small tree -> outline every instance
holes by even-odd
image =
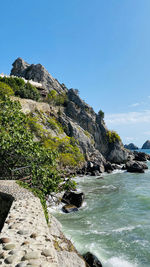
[[[105,119],[104,118],[104,112],[101,110],[99,110],[98,114],[101,120]]]

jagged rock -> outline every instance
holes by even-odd
[[[83,194],[85,193],[77,193],[70,191],[66,191],[63,196],[61,201],[64,203],[71,205],[75,205],[77,208],[81,207],[84,200],[85,195]]]
[[[148,157],[149,156],[145,153],[143,152],[139,152],[135,151],[133,152],[134,154],[135,160],[138,161],[147,161]]]
[[[78,211],[78,208],[74,205],[66,205],[62,207],[63,212],[68,213]]]
[[[90,267],[102,267],[102,265],[98,258],[96,256],[89,252],[88,252],[84,255],[83,256],[85,260],[88,264]]]
[[[125,148],[130,150],[134,150],[138,149],[138,147],[132,143],[128,144],[129,145],[125,144],[124,146]]]
[[[142,149],[150,149],[150,140],[148,140],[143,144]]]
[[[130,161],[126,163],[126,168],[128,172],[135,172],[144,173],[144,170],[149,168],[147,166],[145,163],[143,163],[135,161]]]
[[[23,77],[28,80],[32,79],[33,81],[38,82],[42,84],[44,89],[48,92],[52,89],[56,90],[59,93],[63,92],[67,92],[68,100],[67,104],[65,108],[63,108],[61,116],[58,116],[60,123],[64,126],[65,132],[69,137],[73,137],[78,140],[80,149],[84,154],[87,161],[91,161],[100,166],[100,173],[104,171],[105,167],[106,160],[116,164],[125,163],[128,159],[129,151],[124,148],[122,143],[118,138],[114,143],[110,143],[108,136],[108,130],[103,119],[99,115],[95,113],[93,109],[80,98],[77,91],[73,89],[67,90],[64,84],[61,84],[49,74],[47,70],[40,64],[31,64],[26,63],[23,59],[19,58],[13,63],[13,67],[11,71],[11,75],[15,75],[21,77]]]
[[[66,86],[65,88],[64,84],[62,85],[48,73],[48,71],[40,64],[31,64],[31,65],[26,62],[21,58],[17,58],[12,65],[13,65],[13,67],[11,71],[11,75],[17,76],[19,77],[23,77],[27,80],[32,80],[34,81],[42,84],[44,89],[48,92],[53,89],[57,91],[58,93],[65,92],[67,91]]]
[[[67,116],[67,117],[71,118],[71,120],[79,126],[86,132],[88,132],[94,141],[94,146],[95,150],[98,150],[108,161],[116,163],[123,163],[127,161],[129,153],[123,146],[122,142],[118,140],[117,139],[115,143],[110,143],[108,139],[107,134],[108,130],[103,120],[101,120],[91,107],[86,104],[79,96],[76,91],[77,90],[70,89],[68,92],[68,98],[69,100],[65,111]]]

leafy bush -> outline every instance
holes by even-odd
[[[109,143],[115,143],[117,140],[117,142],[121,141],[121,139],[119,135],[114,131],[112,131],[108,130],[106,135],[107,135]]]
[[[58,191],[61,179],[56,170],[56,160],[57,154],[51,150],[46,148],[39,142],[33,142],[33,135],[27,128],[27,119],[25,115],[20,111],[21,107],[17,101],[13,102],[7,97],[0,99],[0,126],[1,130],[0,135],[0,177],[11,177],[11,173],[12,169],[26,166],[30,165],[30,174],[32,178],[32,187],[42,190],[40,191],[45,195],[52,191]]]
[[[33,100],[38,101],[40,97],[40,95],[37,89],[28,82],[29,83],[25,83],[25,81],[23,79],[15,77],[0,77],[0,81],[10,86],[13,90],[16,96],[18,96],[22,98],[32,99]]]
[[[13,90],[10,86],[5,83],[0,81],[0,95],[1,97],[7,95],[7,96],[14,95],[14,91]]]
[[[27,83],[23,86],[18,88],[15,92],[15,95],[20,97],[22,98],[31,99],[37,101],[39,100],[40,96],[40,95],[37,89],[28,82],[29,83]]]
[[[104,112],[101,110],[99,110],[98,114],[101,120],[105,119],[104,118]]]
[[[66,105],[68,100],[67,93],[63,92],[65,93],[58,94],[55,90],[51,90],[48,94],[47,99],[47,101],[50,105],[51,104],[58,106],[64,106]]]

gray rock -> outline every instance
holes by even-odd
[[[27,260],[34,259],[38,259],[40,257],[40,253],[37,251],[33,251],[31,252],[27,252],[24,256],[22,260]]]
[[[25,262],[21,262],[19,263],[14,267],[26,267],[26,263]]]
[[[14,256],[10,256],[5,259],[5,263],[10,264],[12,264],[14,261],[16,257]]]
[[[65,86],[60,84],[57,80],[52,77],[44,67],[40,64],[31,64],[31,65],[26,62],[21,58],[19,58],[15,60],[16,61],[12,64],[13,66],[13,67],[11,71],[11,75],[17,76],[19,77],[23,77],[28,80],[32,80],[36,82],[42,83],[44,89],[48,92],[53,89],[60,93],[67,91],[66,87]]]
[[[66,205],[62,207],[63,212],[68,213],[78,211],[78,208],[74,205]]]
[[[124,146],[125,148],[130,150],[134,150],[138,149],[138,147],[132,143],[128,144],[129,145],[125,144]]]
[[[147,165],[141,162],[131,161],[126,163],[126,168],[128,172],[135,172],[144,173],[144,170],[149,168],[147,166]]]
[[[142,149],[150,149],[150,140],[148,140],[143,144]]]
[[[66,191],[63,196],[61,201],[64,203],[71,205],[73,205],[77,207],[77,208],[81,207],[85,197],[84,193],[77,193],[70,191]]]

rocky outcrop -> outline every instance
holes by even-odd
[[[56,78],[55,80],[41,64],[30,64],[26,62],[21,58],[17,58],[12,65],[13,65],[13,67],[11,71],[11,75],[17,76],[19,77],[23,77],[27,80],[32,80],[34,81],[42,84],[43,88],[44,89],[48,92],[53,89],[57,91],[59,93],[66,92],[67,90],[67,89],[64,84],[60,84]]]
[[[142,149],[150,149],[150,140],[148,140],[143,144]]]
[[[96,166],[96,169],[92,171],[95,176],[95,171],[100,173],[105,170],[106,161],[110,161],[112,163],[118,163],[116,164],[125,163],[128,159],[129,153],[123,146],[122,142],[118,139],[111,141],[109,140],[108,131],[103,119],[101,118],[100,114],[96,114],[93,109],[80,98],[77,91],[73,89],[67,90],[63,84],[61,84],[49,74],[47,70],[40,64],[31,64],[26,63],[23,59],[19,58],[13,63],[13,68],[10,74],[16,76],[23,77],[28,80],[32,80],[38,82],[42,84],[44,89],[48,92],[52,89],[56,90],[58,93],[65,92],[67,93],[68,99],[66,107],[62,109],[60,115],[55,114],[62,125],[64,129],[66,134],[70,137],[74,137],[77,141],[81,151],[85,156],[86,160],[91,162],[97,166],[99,166],[98,171]]]
[[[78,208],[74,205],[66,205],[62,207],[62,211],[66,213],[68,213],[78,211]]]
[[[63,196],[61,201],[64,203],[71,205],[73,205],[77,207],[77,208],[81,207],[85,197],[84,193],[77,193],[70,191],[66,191],[68,192],[65,192]]]
[[[149,168],[147,166],[147,165],[141,162],[135,161],[130,161],[126,163],[126,168],[128,172],[132,172],[135,173],[133,172],[137,173],[136,172],[140,173],[144,173],[144,170]]]
[[[125,144],[124,146],[125,148],[130,150],[134,150],[138,149],[138,147],[132,143],[128,144],[129,145]]]
[[[128,152],[123,146],[122,142],[116,139],[116,141],[111,143],[110,143],[107,133],[108,135],[108,130],[103,120],[101,120],[100,116],[95,113],[93,109],[82,100],[79,96],[77,91],[73,89],[68,90],[68,98],[69,100],[66,108],[65,111],[67,117],[71,118],[72,121],[78,125],[83,129],[85,133],[89,133],[89,135],[92,138],[91,143],[93,143],[94,148],[100,152],[104,157],[105,158],[111,162],[120,163],[127,161],[128,157]],[[72,131],[72,135],[74,134]]]
[[[98,258],[96,256],[89,252],[88,252],[84,255],[83,256],[84,258],[87,263],[88,263],[89,267],[102,267],[102,265]]]

